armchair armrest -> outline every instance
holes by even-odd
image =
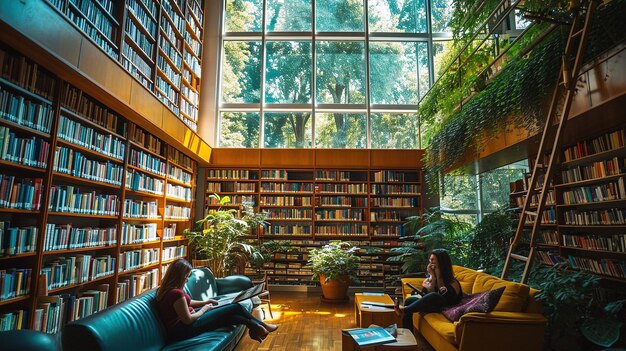
[[[497,311],[489,313],[470,313],[463,315],[455,327],[456,333],[456,339],[459,344],[459,350],[513,350],[517,351],[538,350],[542,349],[546,319],[542,314],[536,313],[512,312],[503,312]]]
[[[401,278],[402,286],[402,294],[404,298],[411,296],[413,289],[409,287],[406,283],[409,283],[418,288],[422,288],[422,283],[425,279],[425,277],[411,277],[409,278]]]
[[[249,277],[241,275],[233,275],[222,278],[216,278],[217,294],[219,295],[223,295],[232,293],[236,293],[243,290],[247,289],[253,286],[253,284]]]
[[[30,330],[13,330],[9,331],[0,332],[0,345],[2,345],[2,350],[9,351],[55,351],[60,350],[60,342],[59,333],[53,335],[42,332]]]

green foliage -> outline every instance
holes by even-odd
[[[185,232],[192,250],[198,259],[207,259],[211,261],[210,266],[216,276],[222,276],[229,272],[238,260],[259,259],[259,254],[258,248],[245,242],[244,236],[248,234],[250,228],[255,228],[260,225],[265,225],[265,215],[255,213],[250,205],[243,205],[244,216],[240,219],[235,217],[237,210],[233,209],[219,209],[209,214],[203,219],[197,222],[195,231],[186,230]],[[213,193],[209,198],[215,198],[221,206],[230,203],[230,198],[226,196],[222,197]]]
[[[356,278],[356,274],[360,260],[355,254],[357,248],[346,242],[336,241],[332,241],[318,249],[312,249],[309,254],[309,258],[308,263],[313,271],[313,279],[318,279],[323,275],[326,281],[337,279],[344,276],[348,276],[352,279]]]
[[[431,208],[422,215],[408,217],[407,221],[404,225],[408,227],[409,231],[415,233],[404,238],[399,247],[390,249],[393,252],[399,253],[399,255],[388,258],[389,261],[398,261],[403,262],[402,270],[406,273],[424,271],[429,257],[432,250],[438,248],[443,248],[448,250],[451,259],[454,264],[465,265],[469,251],[469,245],[468,236],[472,227],[469,223],[462,221],[455,216],[450,216],[446,215],[438,208]]]
[[[296,249],[291,245],[290,241],[285,240],[281,241],[275,241],[262,241],[258,248],[258,255],[251,256],[250,262],[255,268],[260,269],[263,267],[263,264],[271,261],[275,253],[286,253],[296,251]]]
[[[498,210],[487,215],[476,226],[472,232],[469,242],[468,266],[477,269],[483,269],[488,273],[493,274],[498,268],[502,266],[508,252],[509,243],[514,234],[514,227],[517,221],[514,219],[509,210]]]

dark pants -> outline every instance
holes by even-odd
[[[445,298],[440,294],[436,292],[426,294],[421,298],[413,296],[407,298],[404,303],[404,313],[402,322],[403,326],[401,327],[411,330],[413,333],[413,314],[417,312],[423,313],[440,312],[446,304]]]
[[[179,322],[173,327],[170,333],[170,339],[175,340],[181,340],[188,339],[197,335],[223,327],[243,324],[248,325],[259,322],[240,304],[236,303],[222,307],[216,308],[206,312],[190,325]]]

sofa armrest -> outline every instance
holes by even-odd
[[[236,293],[243,290],[247,289],[253,286],[253,284],[250,278],[246,276],[240,275],[233,275],[223,278],[216,278],[217,294],[219,295],[223,295],[232,293]]]
[[[1,349],[5,351],[56,351],[61,350],[59,337],[60,333],[58,333],[53,335],[38,331],[30,330],[13,330],[9,331],[4,331],[0,332],[0,341]]]
[[[410,278],[401,278],[402,286],[403,297],[406,299],[408,297],[412,295],[412,293],[413,289],[409,287],[406,283],[409,283],[419,289],[422,287],[422,283],[425,279],[425,277],[412,277]]]
[[[526,350],[541,350],[543,345],[544,331],[546,323],[546,319],[542,314],[536,313],[512,312],[504,312],[496,311],[489,313],[470,313],[463,315],[455,327],[456,331],[456,338],[459,345],[459,351],[466,350],[512,350],[517,351]]]

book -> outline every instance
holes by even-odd
[[[343,330],[343,332],[351,336],[359,347],[370,346],[396,342],[396,338],[391,335],[385,328],[379,327],[369,327],[371,328],[351,329],[347,330]]]
[[[371,301],[365,301],[361,302],[361,305],[375,306],[379,307],[394,308],[394,304],[392,303],[377,302]]]

